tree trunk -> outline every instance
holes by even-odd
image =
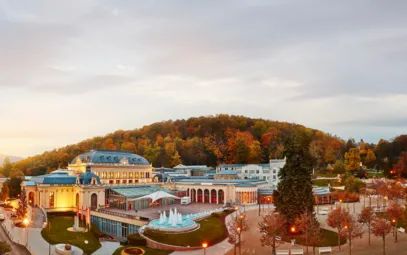
[[[306,241],[305,246],[306,244],[306,254],[308,255],[308,231],[306,231]]]
[[[338,227],[338,245],[339,251],[341,251],[340,238],[340,230]]]
[[[276,242],[276,238],[274,235],[273,239],[272,250],[272,254],[275,255],[276,255],[276,245],[275,240]]]
[[[241,232],[239,235],[239,255],[241,255]]]
[[[236,255],[237,251],[237,246],[235,242],[234,249],[234,255]]]
[[[370,232],[370,223],[368,226],[368,237],[369,247],[371,245]]]
[[[352,255],[352,249],[351,251],[352,247],[351,249],[351,243],[352,239],[350,237],[349,239],[349,255]]]
[[[385,246],[385,235],[383,235],[383,255],[386,255]]]
[[[398,240],[398,231],[397,226],[397,222],[396,220],[395,233],[395,240],[396,244]]]
[[[313,255],[315,255],[315,246],[313,246]]]

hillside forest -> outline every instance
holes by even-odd
[[[407,135],[401,135],[389,141],[381,139],[377,144],[366,143],[362,140],[357,142],[351,138],[346,141],[327,133],[300,125],[291,123],[229,115],[217,115],[177,120],[163,121],[132,130],[119,130],[102,137],[96,137],[27,158],[23,160],[13,163],[6,159],[0,168],[0,172],[6,177],[21,176],[32,176],[44,174],[59,168],[65,168],[74,157],[92,149],[99,149],[131,151],[144,157],[155,167],[172,167],[179,164],[215,166],[222,163],[264,163],[271,159],[283,158],[284,147],[282,142],[296,132],[306,132],[313,138],[309,149],[315,160],[315,170],[329,170],[339,173],[349,170],[359,170],[361,162],[364,168],[383,169],[387,175],[392,174],[402,174],[407,176]]]

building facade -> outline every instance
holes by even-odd
[[[153,175],[152,172],[152,165],[144,158],[131,152],[121,151],[97,150],[92,150],[78,156],[68,165],[68,169],[72,170],[77,173],[83,173],[88,166],[90,166],[92,172],[96,174],[99,177],[102,184],[119,185],[146,183],[152,182]]]
[[[274,160],[270,160],[268,164],[222,164],[217,167],[216,170],[218,173],[222,171],[230,170],[235,171],[240,179],[258,179],[265,180],[272,188],[276,188],[279,181],[278,172],[284,167],[286,160],[284,159],[276,159],[278,160],[272,159]]]

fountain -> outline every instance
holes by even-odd
[[[68,228],[67,230],[71,232],[85,232],[85,228],[79,227],[79,220],[78,216],[74,216],[74,223],[73,227]]]
[[[210,216],[214,212],[220,211],[223,209],[212,210],[199,213],[195,214],[189,214],[183,215],[177,211],[177,208],[169,209],[168,218],[165,211],[160,214],[159,219],[153,220],[149,223],[147,227],[154,229],[156,229],[167,232],[185,232],[195,230],[200,226],[193,220],[198,220]]]

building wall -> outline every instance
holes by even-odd
[[[66,185],[39,185],[37,186],[29,186],[25,187],[26,193],[28,200],[30,197],[30,193],[33,192],[34,194],[34,200],[32,204],[42,207],[46,210],[51,212],[64,211],[76,211],[76,194],[79,194],[79,206],[84,208],[91,207],[91,195],[96,193],[97,197],[97,202],[98,206],[104,204],[105,195],[104,188],[100,186],[88,186]],[[53,194],[53,207],[51,203],[52,198]]]
[[[67,168],[73,170],[76,172],[86,172],[86,166],[89,165],[91,166],[91,171],[99,177],[102,184],[129,184],[144,183],[148,183],[152,182],[153,175],[152,172],[152,166],[150,165],[113,164],[112,164],[86,164],[84,163],[80,164],[70,164]]]

